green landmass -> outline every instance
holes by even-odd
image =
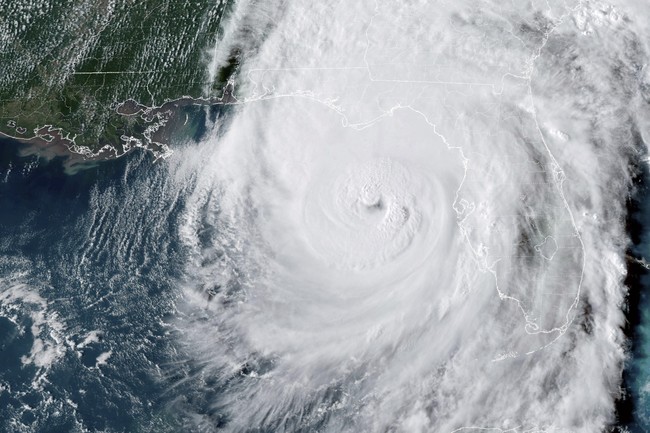
[[[146,129],[160,118],[120,114],[115,109],[129,99],[145,107],[158,107],[169,101],[184,97],[211,99],[219,97],[237,65],[237,53],[233,54],[229,64],[220,70],[212,82],[208,82],[209,51],[216,45],[224,16],[228,14],[233,0],[0,0],[0,128],[0,132],[13,137],[33,138],[37,129],[51,124],[67,142],[94,152],[109,144],[119,156],[124,150],[123,135],[144,141]]]

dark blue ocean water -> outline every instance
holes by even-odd
[[[626,398],[620,403],[622,424],[631,433],[650,433],[650,271],[630,260],[626,282],[629,289],[628,302],[626,309],[629,358],[623,375]],[[628,216],[627,227],[630,240],[629,254],[634,257],[650,260],[650,232],[648,228],[650,217],[650,172],[645,164],[641,166],[634,193],[628,202]]]
[[[173,326],[180,297],[176,283],[183,278],[186,255],[177,233],[184,205],[183,190],[170,185],[167,163],[156,163],[144,152],[134,152],[126,156],[71,175],[65,173],[61,160],[46,161],[33,156],[21,157],[19,144],[7,140],[0,142],[0,432],[67,432],[96,431],[119,432],[162,432],[201,431],[183,414],[192,413],[206,416],[213,428],[223,421],[214,404],[220,391],[219,384],[204,380],[197,386],[193,372],[198,370],[179,344],[181,336]],[[630,308],[637,312],[633,334],[633,356],[628,365],[625,383],[633,403],[628,427],[631,432],[650,432],[650,281],[644,276],[637,287],[638,295]],[[636,247],[638,255],[643,255],[648,238],[641,236]],[[206,131],[194,125],[189,135],[199,140]],[[638,215],[645,219],[645,209]]]
[[[171,408],[178,403],[178,389],[169,391],[175,374],[182,369],[169,367],[179,361],[168,321],[174,311],[175,292],[172,284],[179,272],[182,254],[176,241],[175,222],[182,204],[179,198],[166,196],[164,164],[153,164],[149,156],[138,152],[72,175],[65,174],[60,160],[46,162],[35,157],[19,157],[17,144],[4,140],[0,147],[0,307],[0,431],[66,432],[71,431],[178,431],[182,422]],[[55,352],[55,361],[24,361],[34,349],[36,338],[44,342],[45,351],[34,351],[46,359]],[[97,361],[101,354],[108,355],[105,364]]]
[[[633,348],[633,356],[629,361],[626,373],[626,383],[633,411],[632,422],[628,425],[630,433],[643,433],[650,432],[650,295],[647,289],[640,293],[638,306],[639,322],[635,328],[635,332]],[[650,287],[650,280],[646,275],[643,279],[645,287]]]

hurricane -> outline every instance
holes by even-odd
[[[239,432],[620,432],[621,403],[629,399],[623,373],[632,355],[628,327],[629,263],[646,263],[630,252],[630,204],[639,193],[646,168],[650,92],[648,6],[642,2],[562,0],[507,2],[484,0],[438,1],[240,0],[229,5],[221,29],[197,66],[213,78],[236,57],[236,72],[228,82],[229,99],[190,112],[205,124],[191,138],[177,134],[166,158],[154,162],[140,149],[100,167],[100,180],[88,180],[83,170],[61,183],[68,199],[34,181],[51,199],[37,210],[30,209],[28,189],[15,191],[16,219],[0,225],[4,236],[0,266],[10,277],[0,279],[0,309],[33,333],[35,341],[25,346],[20,369],[37,369],[40,407],[70,416],[73,431],[162,431]],[[104,410],[125,415],[116,426],[87,406],[92,390],[119,397]],[[57,388],[55,377],[73,377],[73,368],[83,372],[79,393]],[[38,167],[17,173],[18,158],[2,174],[6,186]],[[13,426],[22,426],[30,405],[15,403]],[[49,239],[39,239],[42,220],[60,227]],[[30,396],[34,389],[13,384],[14,395]]]
[[[612,424],[625,356],[622,307],[625,297],[625,200],[635,175],[634,155],[643,154],[644,117],[638,90],[644,47],[632,30],[622,30],[625,18],[617,8],[581,3],[501,5],[497,2],[329,2],[323,4],[295,1],[272,6],[242,2],[234,12],[239,27],[222,40],[221,50],[240,44],[255,53],[241,68],[236,90],[241,102],[200,147],[183,150],[174,159],[174,181],[192,185],[180,233],[191,252],[182,285],[188,303],[180,327],[203,367],[199,371],[224,387],[214,402],[228,431],[599,431]],[[610,59],[610,44],[629,57]],[[244,32],[247,28],[268,29],[263,35]]]

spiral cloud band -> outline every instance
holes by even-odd
[[[226,120],[217,120],[210,140],[178,151],[170,160],[176,184],[189,190],[181,233],[190,254],[182,286],[187,298],[179,324],[188,353],[201,362],[195,385],[220,389],[210,404],[216,415],[194,413],[194,420],[208,432],[218,424],[227,431],[420,432],[538,431],[598,432],[613,424],[624,358],[625,198],[636,170],[629,162],[641,153],[646,126],[645,29],[634,20],[647,6],[562,1],[522,2],[333,1],[317,2],[295,0],[280,2],[239,2],[209,64],[218,65],[236,48],[251,53],[239,72],[235,89],[239,102]]]

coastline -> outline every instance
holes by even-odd
[[[188,127],[189,118],[195,115],[191,111],[207,109],[213,112],[214,107],[224,107],[240,103],[234,96],[234,84],[230,81],[224,88],[221,98],[195,98],[187,96],[167,101],[161,105],[150,107],[129,99],[116,105],[114,111],[128,123],[142,122],[142,126],[138,132],[139,137],[118,130],[120,143],[117,147],[110,144],[101,145],[96,152],[87,146],[77,144],[74,137],[53,125],[45,125],[35,128],[31,136],[24,136],[28,131],[14,125],[17,134],[13,135],[0,132],[0,139],[12,140],[22,145],[20,152],[22,156],[36,155],[48,160],[61,156],[66,173],[73,174],[81,170],[94,167],[100,162],[120,158],[138,147],[150,153],[155,161],[168,158],[172,153],[170,142],[172,137],[184,134],[178,132],[185,129],[195,129],[188,134],[197,141],[205,131],[193,121]]]

